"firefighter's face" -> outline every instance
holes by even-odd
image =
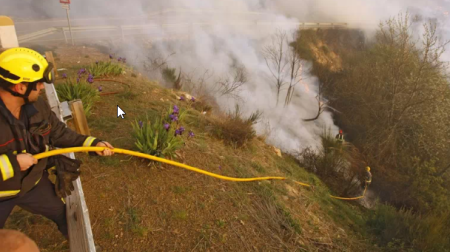
[[[36,90],[32,90],[30,94],[28,99],[29,99],[30,102],[35,102],[37,101],[40,94],[43,89],[44,91],[44,87],[45,87],[43,82],[39,82],[41,83],[36,84]]]
[[[28,97],[29,102],[36,102],[41,92],[44,88],[45,87],[43,82],[40,82],[36,84],[36,90],[33,89],[30,93]],[[29,84],[24,84],[20,83],[22,84],[17,85],[15,89],[15,91],[21,94],[25,94],[27,89],[27,85],[31,85]]]

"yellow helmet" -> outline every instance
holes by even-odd
[[[367,171],[370,171],[370,167],[368,165],[366,168]]]
[[[19,48],[12,48],[5,51],[0,54],[0,78],[10,83],[15,84],[26,82],[30,83],[37,82],[53,83],[53,77],[52,73],[53,65],[47,61],[44,57],[37,52],[31,49],[18,47]]]

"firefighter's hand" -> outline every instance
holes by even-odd
[[[97,143],[96,147],[109,147],[104,150],[105,151],[100,152],[96,152],[98,155],[103,156],[110,156],[114,155],[114,150],[113,152],[114,147],[109,143],[104,141]]]
[[[17,160],[20,166],[20,170],[23,171],[27,170],[28,169],[33,165],[37,164],[38,160],[34,158],[31,154],[27,153],[23,154],[18,154],[17,156]]]

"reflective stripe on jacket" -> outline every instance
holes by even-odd
[[[28,120],[28,130],[23,121],[14,118],[0,98],[0,201],[1,201],[22,195],[34,187],[41,178],[44,170],[50,166],[48,158],[40,159],[37,164],[22,172],[17,161],[16,154],[25,153],[35,154],[47,151],[52,147],[57,147],[62,148],[80,146],[95,146],[100,140],[93,137],[81,135],[70,129],[62,122],[61,122],[45,100],[40,97],[35,103],[22,106],[21,111],[21,116],[27,116]]]

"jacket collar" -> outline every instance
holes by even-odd
[[[9,124],[14,125],[16,125],[19,120],[16,119],[9,110],[6,106],[1,98],[0,99],[0,113],[8,120]],[[30,118],[36,114],[38,113],[38,111],[34,105],[33,103],[27,103],[21,107],[21,113],[25,113],[25,115],[29,118]]]

